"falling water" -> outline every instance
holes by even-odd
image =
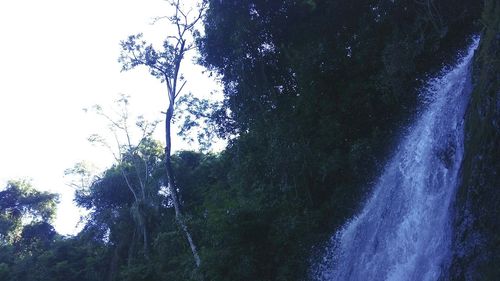
[[[404,137],[373,188],[373,192],[360,213],[349,221],[332,239],[332,243],[324,260],[314,271],[314,278],[321,281],[334,280],[419,280],[438,280],[449,256],[451,242],[450,205],[457,187],[459,170],[463,154],[463,117],[471,89],[470,72],[470,62],[480,39],[475,39],[465,55],[460,59],[455,67],[443,70],[439,77],[430,80],[421,92],[428,104]]]

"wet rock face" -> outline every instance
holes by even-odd
[[[453,163],[456,152],[456,146],[451,140],[447,142],[445,146],[440,149],[436,152],[437,156],[446,168],[448,169],[452,168]]]
[[[473,75],[474,79],[474,88],[469,106],[465,118],[466,126],[465,155],[462,167],[462,182],[457,193],[455,202],[453,255],[447,280],[500,280],[500,130],[500,13],[500,0],[486,0],[484,9],[483,18],[486,28],[483,34],[480,48],[476,55]]]

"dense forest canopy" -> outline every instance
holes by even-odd
[[[77,190],[75,203],[90,212],[83,230],[74,237],[60,237],[50,225],[54,212],[57,195],[37,192],[25,182],[11,182],[0,195],[0,280],[283,280],[307,280],[309,267],[321,255],[322,247],[336,229],[359,207],[374,177],[380,170],[401,130],[419,109],[418,90],[425,78],[453,60],[457,50],[465,46],[472,35],[488,28],[488,23],[480,20],[484,5],[499,2],[463,0],[383,1],[359,0],[348,1],[306,0],[206,0],[202,13],[203,33],[194,32],[192,39],[200,54],[199,62],[223,82],[224,101],[219,105],[198,100],[180,99],[190,105],[193,116],[206,119],[217,135],[229,141],[226,149],[219,153],[180,151],[166,158],[167,150],[147,132],[138,142],[122,146],[115,164]],[[177,53],[179,45],[166,45],[162,52],[152,49],[138,37],[131,37],[121,45],[142,52],[144,61],[128,61],[127,70],[141,64],[148,66],[151,73],[167,84],[184,55]],[[186,237],[187,228],[202,258],[200,265],[193,257],[192,247]],[[162,58],[174,68],[158,69],[156,63]],[[175,206],[177,200],[183,210],[181,224]],[[176,190],[166,189],[174,174]],[[172,174],[165,169],[166,160],[171,162]],[[189,120],[184,127],[196,124]]]

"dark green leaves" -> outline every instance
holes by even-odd
[[[33,225],[40,224],[45,225],[53,220],[55,214],[58,195],[45,192],[41,192],[33,188],[29,182],[25,181],[10,181],[4,191],[0,191],[0,242],[5,243],[11,243],[17,241],[20,237],[22,232],[26,225]]]
[[[118,61],[122,66],[122,71],[127,71],[135,68],[139,66],[146,66],[151,75],[163,81],[168,78],[171,78],[173,74],[174,60],[174,51],[172,46],[165,40],[164,48],[163,50],[157,51],[153,46],[142,39],[143,35],[141,34],[128,36],[127,40],[120,42],[121,48],[121,54]]]

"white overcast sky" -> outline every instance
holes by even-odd
[[[151,25],[153,17],[169,15],[170,6],[163,0],[8,0],[0,3],[0,189],[10,179],[28,178],[39,189],[62,193],[62,198],[55,227],[61,234],[75,233],[75,226],[79,218],[78,212],[71,202],[73,190],[67,186],[68,179],[64,179],[64,170],[81,161],[89,161],[102,168],[110,164],[110,155],[105,151],[91,146],[87,141],[88,136],[99,131],[103,124],[100,120],[84,113],[82,109],[96,104],[109,105],[121,93],[131,96],[134,112],[152,118],[159,119],[166,103],[165,87],[152,77],[143,68],[120,74],[120,66],[117,61],[119,54],[119,42],[129,35],[144,32],[145,38],[154,42],[160,42],[167,34],[167,21]],[[205,95],[217,87],[215,83],[201,74],[202,68],[194,65],[184,68],[187,81],[186,90],[196,95]],[[178,141],[173,147],[188,147]],[[195,0],[185,0],[187,4]]]

